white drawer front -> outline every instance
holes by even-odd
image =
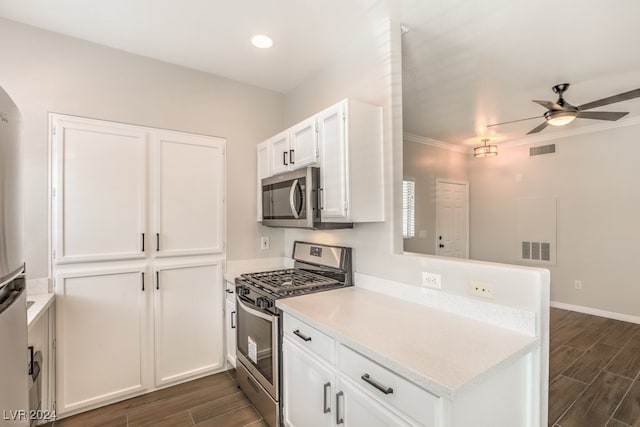
[[[417,421],[422,425],[429,427],[435,426],[438,419],[438,402],[439,398],[373,361],[345,346],[339,345],[339,370],[373,396],[387,403]]]
[[[333,365],[335,362],[334,339],[301,321],[285,313],[284,318],[284,328],[283,326],[284,335],[316,355],[328,361]]]

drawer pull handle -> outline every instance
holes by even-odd
[[[331,409],[328,405],[327,391],[329,390],[329,394],[330,392],[331,383],[329,382],[328,382],[324,384],[324,393],[323,400],[324,398],[323,407],[324,413],[330,413]]]
[[[232,311],[230,315],[231,328],[233,329],[237,328],[236,327],[235,321],[236,311]]]
[[[307,342],[309,342],[313,339],[312,338],[306,335],[302,334],[299,330],[296,330],[292,332],[294,333],[294,334],[303,340]]]
[[[363,380],[377,389],[386,395],[394,393],[393,392],[393,388],[385,386],[370,377],[368,373],[366,373],[360,377]]]
[[[226,293],[231,294],[235,293],[234,292],[233,290],[227,289],[226,288]]]
[[[336,424],[343,424],[344,422],[344,418],[340,416],[340,411],[341,413],[340,407],[340,403],[341,397],[344,398],[344,393],[341,391],[336,394]]]

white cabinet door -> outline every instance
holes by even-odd
[[[386,408],[379,402],[369,396],[354,385],[345,377],[340,375],[338,387],[339,391],[336,396],[337,422],[342,419],[345,427],[362,427],[360,426],[375,427],[402,426],[411,427],[410,423]]]
[[[335,391],[335,376],[333,368],[313,356],[286,338],[283,341],[283,416],[285,425],[293,427],[315,427],[332,426],[335,409],[332,404]]]
[[[270,146],[270,170],[272,175],[276,175],[287,171],[290,169],[289,154],[290,147],[289,140],[289,131],[287,130],[269,139],[268,143]]]
[[[135,394],[149,387],[148,380],[144,375],[143,367],[148,365],[148,355],[145,351],[146,333],[146,296],[152,289],[152,282],[144,277],[145,269],[144,265],[127,267],[107,268],[58,273],[55,278],[57,324],[57,409],[60,414]]]
[[[110,124],[81,118],[55,118],[51,121],[55,132],[52,138],[53,169],[52,174],[54,262],[60,263],[139,258],[143,257],[143,234],[145,230],[146,207],[147,157],[147,138],[145,133],[131,126]]]
[[[154,144],[156,170],[155,237],[154,248],[159,256],[193,255],[222,253],[224,237],[224,179],[225,175],[224,140],[216,138],[170,132],[156,133]]]
[[[271,160],[271,146],[268,140],[257,145],[257,221],[262,222],[262,187],[261,182],[263,178],[271,177],[270,158]]]
[[[223,350],[223,291],[221,261],[214,261],[204,264],[176,264],[157,266],[155,272],[154,297],[155,347],[155,380],[156,386],[174,382],[220,368],[224,365]]]
[[[225,319],[226,341],[226,359],[235,369],[236,363],[236,327],[237,323],[236,306],[235,300],[227,297],[225,305]]]
[[[296,169],[311,165],[315,165],[318,160],[318,140],[317,121],[315,116],[296,124],[290,130],[290,148],[289,157],[290,169]]]
[[[321,215],[323,220],[337,221],[347,218],[348,205],[347,168],[347,154],[345,126],[345,102],[341,102],[325,110],[318,114],[321,175]]]

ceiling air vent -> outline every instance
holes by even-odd
[[[550,144],[548,145],[538,146],[534,147],[530,147],[530,156],[536,156],[541,155],[552,154],[556,152],[556,145],[554,144]]]

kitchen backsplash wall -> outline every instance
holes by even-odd
[[[191,70],[9,21],[0,18],[0,38],[3,42],[0,84],[13,98],[23,114],[26,197],[25,237],[27,272],[29,278],[39,278],[48,276],[48,140],[48,113],[54,112],[222,137],[227,139],[227,258],[234,259],[283,256],[284,234],[282,230],[265,228],[255,222],[255,144],[283,129],[283,95],[230,80]],[[271,250],[260,251],[259,235],[269,235]]]

